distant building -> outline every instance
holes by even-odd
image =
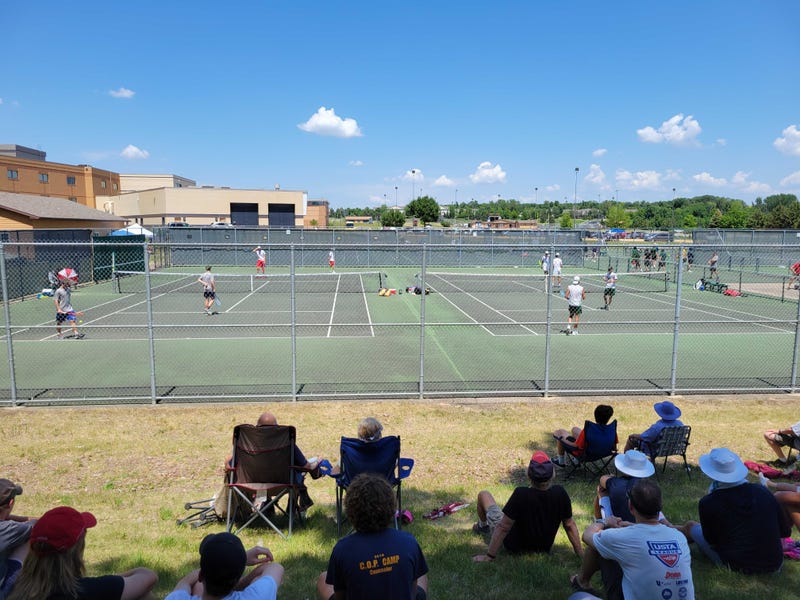
[[[132,191],[138,191],[166,187],[172,188],[193,187],[197,185],[196,181],[187,178],[172,174],[120,174],[120,190],[122,193]]]
[[[125,219],[108,213],[58,198],[7,192],[0,192],[0,230],[66,229],[117,229],[125,226]]]
[[[97,208],[96,197],[100,195],[117,194],[120,188],[120,178],[119,174],[85,165],[70,165],[59,163],[47,162],[45,152],[16,145],[0,145],[0,192],[7,192],[48,197],[62,198],[93,209]]]
[[[367,224],[372,223],[373,219],[371,216],[345,216],[345,222],[346,226],[352,226],[356,224]]]
[[[304,220],[304,227],[311,228],[327,228],[329,223],[329,204],[327,200],[308,200],[307,205],[307,211]]]

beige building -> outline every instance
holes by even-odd
[[[2,144],[0,148],[0,191],[49,197],[62,198],[93,209],[98,207],[96,200],[97,195],[116,195],[120,189],[120,175],[114,172],[98,169],[88,165],[70,165],[45,161],[46,153],[42,151],[11,144]]]
[[[170,188],[196,187],[196,181],[187,178],[172,174],[120,174],[120,189],[122,193],[134,191],[146,190],[165,187]]]
[[[205,186],[201,187],[163,187],[100,197],[98,201],[106,211],[148,226],[166,225],[176,221],[185,221],[191,225],[206,226],[214,222],[222,222],[245,226],[286,227],[303,227],[308,209],[307,193],[302,191],[274,190],[246,190]]]
[[[308,200],[307,205],[307,212],[304,221],[304,227],[309,228],[327,228],[329,224],[329,204],[327,200]]]
[[[0,230],[68,229],[82,229],[105,230],[119,229],[125,226],[125,219],[58,198],[6,192],[0,192]]]

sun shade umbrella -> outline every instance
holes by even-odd
[[[58,276],[59,281],[67,281],[71,283],[77,283],[78,279],[78,273],[74,269],[70,268],[64,268],[58,272],[57,276]]]

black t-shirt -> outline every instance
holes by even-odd
[[[729,488],[717,489],[699,501],[699,515],[704,537],[730,568],[736,571],[747,573],[765,573],[777,571],[782,566],[783,556],[781,538],[789,536],[791,531],[785,514],[771,493],[761,485],[746,483]]]
[[[545,490],[521,487],[516,488],[503,509],[504,514],[514,521],[514,525],[504,540],[504,547],[511,552],[549,552],[562,521],[572,517],[572,510],[570,498],[563,487],[557,485]]]
[[[84,577],[79,580],[78,589],[78,595],[74,598],[64,594],[57,593],[49,595],[48,600],[120,600],[124,589],[124,580],[121,576],[115,575],[108,575],[97,577]]]
[[[610,498],[613,515],[631,523],[635,523],[635,519],[629,509],[628,500],[628,492],[638,480],[638,478],[624,476],[610,477],[606,482],[606,488]]]

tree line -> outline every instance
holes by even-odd
[[[751,206],[738,199],[709,195],[654,202],[581,201],[577,203],[561,202],[523,203],[513,199],[500,199],[486,203],[474,201],[447,205],[443,212],[435,199],[429,196],[419,196],[400,211],[387,206],[360,208],[343,208],[331,209],[331,218],[343,218],[347,216],[369,216],[387,226],[402,227],[407,218],[418,218],[423,224],[441,221],[444,226],[451,221],[487,221],[490,216],[513,220],[534,220],[541,224],[557,224],[563,228],[572,228],[577,222],[596,221],[606,227],[664,230],[701,228],[800,229],[800,203],[794,194],[775,194],[764,198],[758,197]]]

